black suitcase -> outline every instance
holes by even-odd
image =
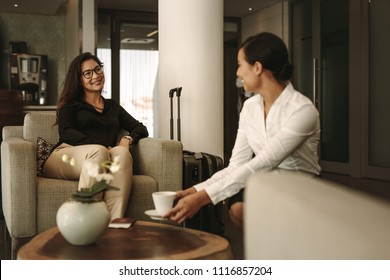
[[[183,189],[189,188],[196,184],[204,181],[211,177],[214,173],[222,169],[224,166],[222,158],[218,156],[206,153],[198,152],[192,152],[184,150],[183,153]],[[202,207],[194,217],[186,220],[184,224],[184,227],[205,231],[223,236],[224,234],[223,211],[223,202],[221,202],[216,205],[210,204]],[[173,99],[175,92],[177,97],[177,106],[178,110],[177,121],[177,135],[178,141],[181,141],[180,104],[181,86],[170,90],[169,94],[171,111],[170,126],[170,135],[171,139],[174,139],[173,118]]]

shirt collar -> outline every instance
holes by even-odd
[[[291,95],[295,90],[291,82],[287,82],[289,83],[287,85],[280,95],[275,101],[274,104],[280,104],[282,105],[288,103]]]
[[[295,91],[295,90],[291,82],[288,82],[287,86],[285,88],[280,95],[275,101],[274,104],[282,104],[280,105],[286,104],[289,100],[290,95],[291,97],[291,93]],[[258,103],[263,104],[264,98],[260,95],[262,94],[257,94]]]

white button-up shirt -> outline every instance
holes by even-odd
[[[306,97],[294,89],[290,82],[271,107],[265,121],[264,116],[264,103],[261,95],[257,94],[246,101],[241,113],[236,140],[228,167],[216,173],[206,181],[194,186],[197,191],[205,190],[214,204],[234,195],[244,187],[249,176],[256,172],[282,172],[283,170],[309,173],[318,175],[321,171],[318,162],[318,146],[320,135],[320,129],[319,114],[312,102]]]

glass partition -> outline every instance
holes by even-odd
[[[390,10],[390,1],[371,1],[369,11],[369,118],[368,161],[368,165],[372,166],[390,168],[390,113],[389,107],[390,103],[390,95],[388,92],[388,68],[390,64],[390,57],[389,53],[390,47],[390,37],[386,28],[390,25],[390,18],[388,14]]]

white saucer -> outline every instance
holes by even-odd
[[[162,216],[158,214],[157,213],[155,209],[151,210],[148,210],[144,212],[147,215],[152,219],[155,220],[166,220],[166,218],[162,218]]]

